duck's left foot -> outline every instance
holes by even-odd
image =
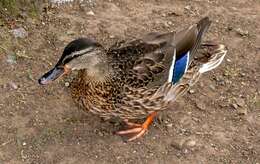
[[[121,135],[129,135],[133,136],[126,141],[132,141],[143,136],[148,130],[148,128],[153,121],[154,118],[157,114],[157,112],[154,112],[152,113],[148,116],[146,120],[143,124],[139,124],[128,122],[128,120],[125,120],[125,123],[128,125],[129,129],[116,132],[116,134]]]

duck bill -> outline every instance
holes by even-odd
[[[67,68],[66,70],[65,67],[54,67],[53,69],[43,75],[38,81],[40,85],[44,85],[48,84],[53,81],[57,79],[65,74],[69,73],[68,72]]]

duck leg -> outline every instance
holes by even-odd
[[[133,135],[132,137],[128,139],[128,141],[132,141],[143,136],[148,130],[148,128],[153,121],[155,116],[157,115],[157,112],[154,112],[152,113],[148,116],[146,120],[143,124],[139,124],[128,122],[128,120],[125,120],[125,123],[130,127],[129,129],[116,132],[116,134],[121,135],[129,135],[129,134]]]

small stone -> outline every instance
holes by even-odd
[[[173,141],[175,142],[171,143],[171,146],[176,149],[179,150],[181,150],[183,147],[183,141],[177,142],[178,141]]]
[[[28,144],[25,142],[23,142],[22,145],[25,146]]]
[[[231,26],[229,26],[227,27],[228,31],[232,31],[233,29],[233,27]]]
[[[241,85],[245,86],[247,84],[245,82],[241,82]]]
[[[109,35],[109,36],[110,39],[114,39],[116,37],[113,35]]]
[[[243,77],[247,75],[246,74],[242,72],[239,74]]]
[[[7,61],[6,59],[7,63],[12,64],[16,64],[17,63],[16,60],[16,55],[15,54],[11,54],[7,56]]]
[[[209,87],[211,90],[215,91],[216,89],[214,85],[210,84]]]
[[[196,122],[200,122],[200,119],[196,118],[197,117],[192,117],[192,121],[193,120]]]
[[[249,32],[247,31],[242,30],[241,28],[237,28],[236,31],[238,34],[244,37],[248,36],[249,34]]]
[[[165,125],[170,128],[173,127],[173,124],[171,123]]]
[[[95,14],[92,10],[86,13],[86,14],[90,16],[94,16]]]
[[[195,90],[191,89],[189,91],[190,95],[191,94],[195,93]]]
[[[236,101],[237,105],[241,107],[245,106],[245,103],[244,99],[240,98],[237,98]]]
[[[187,5],[189,6],[185,6],[184,8],[185,10],[189,10],[190,11],[191,10],[191,6]]]
[[[70,30],[66,32],[68,36],[69,35],[75,35],[76,32],[71,30]]]
[[[70,86],[70,83],[69,82],[65,82],[65,86],[68,87]]]
[[[188,152],[188,149],[184,149],[183,152],[185,154],[189,153]]]
[[[238,110],[238,114],[241,115],[247,115],[247,109],[245,108],[241,108],[239,109]]]
[[[170,27],[167,21],[166,23],[165,21],[164,26],[166,27]]]
[[[167,24],[169,25],[173,25],[172,21],[168,21]]]
[[[229,72],[227,71],[225,71],[223,75],[225,76],[229,76]]]
[[[196,141],[194,140],[189,140],[184,144],[189,147],[194,147],[196,145]]]
[[[163,12],[162,17],[166,17],[167,15],[168,14],[164,13]]]
[[[99,130],[98,134],[101,138],[102,137],[105,135],[100,131]]]
[[[13,82],[9,82],[9,84],[12,88],[16,90],[17,88],[18,90],[18,86]]]
[[[199,82],[199,85],[200,87],[204,87],[204,83],[203,82]]]
[[[15,29],[11,30],[11,31],[15,38],[24,38],[28,36],[28,34],[26,30],[23,28],[22,27]]]
[[[232,104],[232,107],[235,109],[239,108],[238,107],[238,105],[236,104]]]
[[[219,79],[218,84],[219,85],[225,86],[226,82],[225,80],[221,79]]]
[[[197,101],[196,104],[197,108],[199,108],[201,110],[205,110],[206,109],[206,105],[202,102],[201,101]]]
[[[230,64],[231,60],[227,58],[227,60],[226,58],[227,62],[229,62]]]

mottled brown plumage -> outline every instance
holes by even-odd
[[[70,43],[65,49],[61,58],[54,69],[45,74],[39,81],[41,84],[45,84],[70,70],[79,70],[78,76],[73,82],[71,87],[72,93],[72,97],[86,110],[98,115],[103,118],[108,119],[112,117],[118,117],[124,120],[145,118],[149,115],[155,116],[155,113],[166,109],[169,103],[174,101],[179,97],[186,93],[189,88],[196,83],[201,74],[217,67],[224,58],[226,51],[224,46],[209,42],[201,44],[202,37],[210,25],[210,20],[206,17],[193,26],[176,33],[150,33],[140,39],[127,42],[122,41],[117,43],[108,50],[104,49],[101,45],[92,40],[81,38]],[[134,139],[143,135],[145,129],[151,120],[144,126],[139,126],[135,125],[132,131],[120,132],[119,134],[131,133],[135,132],[139,134]]]

